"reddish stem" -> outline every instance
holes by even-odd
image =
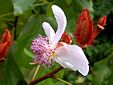
[[[51,77],[56,73],[62,69],[64,68],[61,66],[59,67],[53,71],[37,79],[30,82],[28,85],[34,85],[39,82]]]

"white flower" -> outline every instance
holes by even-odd
[[[38,63],[44,65],[46,64],[51,65],[52,60],[56,61],[58,63],[65,68],[67,68],[71,69],[75,71],[78,70],[82,75],[86,76],[88,74],[89,70],[89,65],[88,65],[89,63],[83,51],[79,46],[75,45],[68,45],[66,44],[59,47],[57,47],[57,45],[59,41],[61,38],[61,37],[65,30],[67,23],[66,17],[62,9],[56,5],[52,5],[52,10],[58,25],[58,27],[56,33],[54,31],[50,24],[46,22],[43,22],[42,26],[47,36],[47,38],[45,36],[45,38],[39,35],[36,39],[33,40],[31,48],[35,54],[35,56],[32,61],[32,63]],[[48,37],[49,42],[47,44],[47,39]]]

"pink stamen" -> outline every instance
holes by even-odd
[[[54,54],[54,51],[50,46],[48,42],[48,38],[47,37],[43,37],[40,35],[38,35],[38,37],[32,41],[32,43],[31,48],[35,55],[32,60],[31,63],[32,64],[37,64],[37,63],[41,65],[46,67],[46,64],[49,68],[52,64],[52,58],[53,58],[52,54]]]

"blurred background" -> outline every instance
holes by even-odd
[[[75,44],[74,38],[72,36],[76,29],[76,22],[83,8],[87,8],[89,10],[91,19],[93,20],[93,23],[96,23],[100,17],[104,16],[103,15],[107,16],[107,22],[105,28],[105,30],[101,32],[95,40],[95,44],[94,42],[92,46],[90,46],[86,49],[84,51],[89,61],[90,69],[90,70],[89,74],[85,77],[81,75],[78,71],[74,72],[74,71],[68,69],[64,69],[58,72],[57,75],[60,78],[69,82],[74,85],[113,85],[113,0],[0,0],[0,39],[2,35],[6,28],[10,30],[13,37],[13,43],[7,55],[7,57],[5,61],[4,62],[0,62],[0,85],[25,85],[32,80],[32,78],[37,67],[37,65],[31,65],[29,64],[33,56],[33,54],[31,50],[30,51],[30,46],[33,39],[39,34],[45,35],[43,30],[41,26],[42,22],[45,21],[49,22],[56,31],[57,26],[56,22],[52,13],[51,6],[51,5],[55,4],[62,8],[67,18],[68,22],[68,24],[66,30],[72,38],[73,40],[73,44]],[[48,79],[43,81],[35,85],[68,85],[63,82],[57,79],[54,79],[50,78]],[[51,71],[60,66],[60,65],[55,63],[53,64],[55,65],[48,69],[41,67],[40,68],[35,78],[38,78]]]

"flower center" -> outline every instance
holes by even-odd
[[[35,55],[32,59],[31,64],[37,64],[37,63],[41,65],[46,67],[46,64],[49,68],[52,64],[52,62],[55,50],[51,48],[49,43],[48,42],[48,38],[46,37],[42,37],[41,35],[37,35],[39,36],[33,40],[32,43],[31,48]]]

